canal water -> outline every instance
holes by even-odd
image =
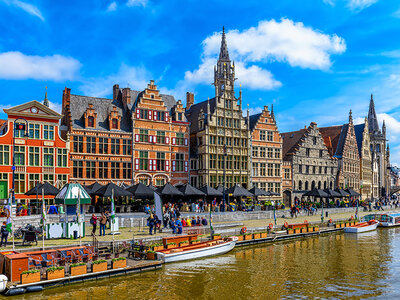
[[[92,282],[47,290],[40,293],[22,295],[15,299],[119,299],[242,299],[327,299],[366,299],[383,298],[400,299],[400,228],[378,228],[377,231],[356,235],[339,233],[271,244],[262,244],[237,248],[225,255],[194,261],[165,265],[160,270]]]

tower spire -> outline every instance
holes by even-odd
[[[274,109],[273,102],[271,105],[271,116],[274,121],[275,121]]]
[[[45,97],[43,103],[45,106],[49,107],[49,102],[47,94],[47,85],[45,88]]]
[[[379,132],[379,127],[374,104],[373,94],[371,94],[370,105],[369,104],[368,121],[369,129],[370,133],[377,132]]]
[[[227,45],[225,31],[224,27],[223,26],[222,35],[220,51],[219,60],[221,61],[228,62],[228,61],[230,62],[229,54]]]

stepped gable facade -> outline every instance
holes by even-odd
[[[191,166],[197,166],[197,172],[191,172],[191,181],[195,186],[200,187],[206,184],[215,187],[221,184],[227,187],[239,184],[247,188],[251,185],[250,179],[251,175],[250,160],[250,141],[251,137],[248,123],[242,113],[242,98],[240,93],[237,99],[234,91],[235,71],[235,65],[230,61],[224,29],[223,31],[219,58],[214,70],[215,97],[211,99],[194,104],[194,97],[192,93],[187,93],[187,107],[186,116],[191,125],[190,130]]]
[[[284,164],[290,164],[292,172],[292,182],[293,188],[291,201],[289,205],[293,204],[296,197],[300,199],[305,192],[317,188],[321,189],[328,188],[334,188],[337,171],[337,163],[336,159],[331,157],[319,130],[315,122],[311,122],[308,128],[297,131],[282,133],[283,144],[282,148]]]
[[[360,193],[360,161],[359,152],[356,139],[351,110],[350,109],[349,118],[349,123],[341,126],[323,127],[319,129],[331,156],[337,160],[338,164],[338,171],[336,181],[337,187],[345,189],[350,188]]]
[[[189,126],[183,115],[184,110],[180,102],[176,102],[173,96],[160,94],[152,80],[144,91],[136,91],[114,85],[112,99],[84,96],[71,94],[71,90],[65,87],[62,106],[64,116],[62,120],[64,136],[71,141],[71,181],[76,181],[88,185],[97,181],[102,184],[113,182],[119,184],[133,184],[139,182],[156,185],[162,185],[177,178],[178,182],[187,182],[187,176],[183,176],[181,171],[176,173],[172,167],[175,153],[183,153],[184,159],[188,162],[188,144],[177,147],[171,143],[176,140],[177,131],[184,134],[183,139],[188,139]],[[180,116],[183,120],[174,120]]]
[[[373,175],[372,161],[372,157],[370,149],[370,138],[369,134],[368,121],[366,117],[363,124],[354,125],[354,128],[357,141],[358,151],[360,159],[360,188],[362,199],[372,199],[372,190],[373,184],[377,184],[377,171]],[[377,166],[374,166],[374,169],[377,170]]]
[[[262,112],[249,117],[251,136],[251,156],[252,172],[251,176],[252,180],[252,185],[264,190],[274,192],[280,195],[272,197],[270,199],[282,199],[282,139],[277,126],[272,106],[271,111],[269,111],[268,106],[265,106]]]

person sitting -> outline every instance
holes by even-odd
[[[188,217],[186,221],[186,223],[187,227],[191,227],[192,225],[190,217]]]
[[[191,222],[191,226],[196,226],[197,225],[195,217],[193,215]]]
[[[200,216],[197,216],[197,218],[196,222],[197,226],[203,225],[202,224],[200,218]]]
[[[178,217],[175,223],[175,224],[177,228],[177,232],[178,234],[182,234],[182,224],[179,218]]]
[[[169,222],[169,225],[172,230],[173,234],[177,233],[176,232],[176,229],[175,222],[174,218],[171,218]]]
[[[16,215],[19,216],[20,216],[22,211],[23,207],[21,203],[18,203],[16,209]]]
[[[206,218],[204,217],[203,216],[201,222],[203,226],[204,226],[208,225],[207,222]]]
[[[51,205],[48,209],[47,213],[50,214],[58,214],[57,207],[55,205]]]
[[[181,221],[183,227],[186,227],[187,225],[186,220],[183,218]]]

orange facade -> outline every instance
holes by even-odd
[[[32,101],[9,109],[3,109],[8,116],[8,120],[3,123],[0,130],[0,198],[6,199],[12,188],[13,138],[15,133],[15,197],[25,203],[30,199],[35,199],[37,196],[25,196],[24,193],[35,186],[37,182],[47,182],[59,188],[69,181],[69,147],[67,142],[60,137],[59,132],[59,121],[62,116],[44,105],[36,101]],[[27,131],[28,135],[22,130],[13,131],[15,120],[17,125],[27,125]]]

